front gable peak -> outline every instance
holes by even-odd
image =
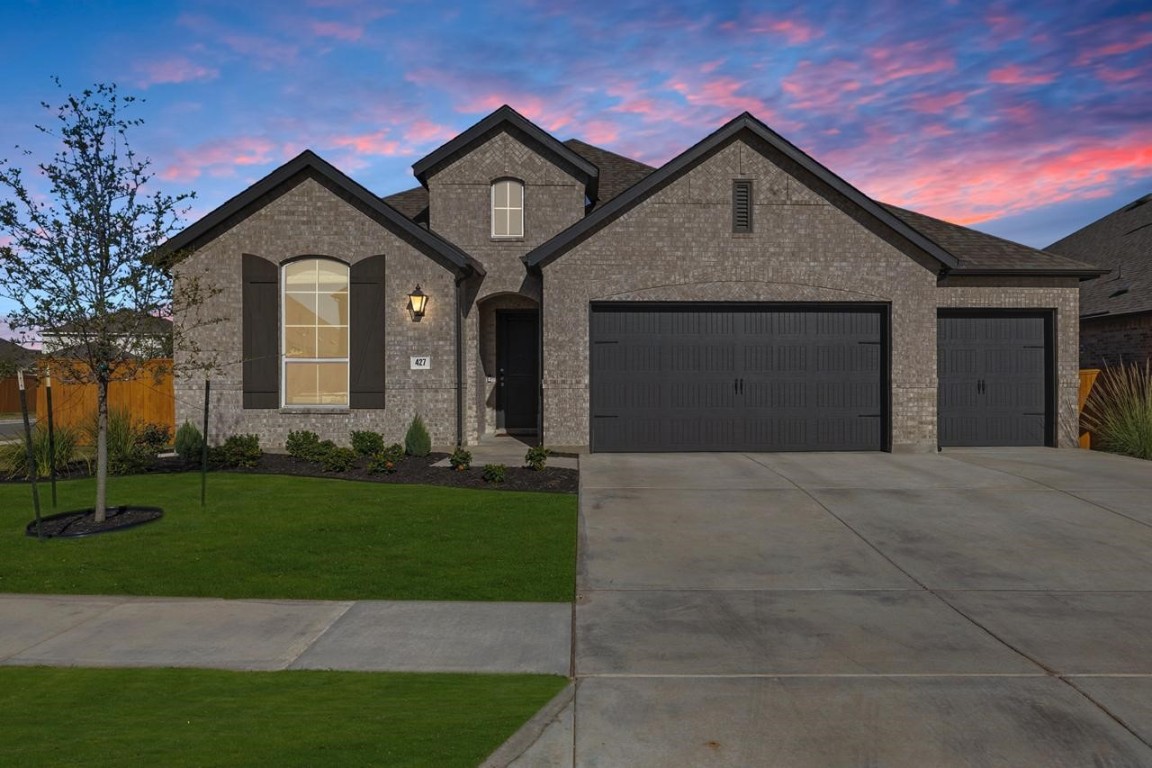
[[[503,105],[474,125],[415,163],[413,167],[414,174],[423,186],[427,187],[428,179],[455,159],[479,146],[501,131],[505,131],[538,151],[584,183],[587,196],[593,200],[597,199],[599,170],[593,164],[507,105]]]

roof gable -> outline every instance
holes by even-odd
[[[414,164],[413,173],[423,186],[427,186],[427,179],[459,156],[470,151],[501,131],[507,131],[523,142],[534,147],[570,173],[582,180],[589,198],[597,200],[599,172],[596,166],[508,106],[504,105],[489,115]]]
[[[305,178],[314,178],[342,195],[380,223],[449,270],[461,274],[471,272],[483,274],[484,270],[480,263],[445,239],[421,227],[310,150],[305,151],[168,240],[154,254],[161,259],[177,256],[183,251],[196,249],[260,208]]]
[[[544,266],[693,168],[742,134],[749,134],[769,144],[794,163],[846,198],[854,207],[891,230],[903,239],[938,262],[945,271],[960,265],[956,258],[783,138],[746,111],[655,171],[642,178],[630,188],[583,219],[527,254],[524,259],[529,268]]]

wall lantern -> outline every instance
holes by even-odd
[[[414,321],[424,317],[428,298],[422,291],[419,283],[414,290],[408,296],[409,301],[408,308]]]

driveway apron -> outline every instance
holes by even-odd
[[[1076,450],[956,450],[937,455],[801,454],[594,455],[581,458],[581,528],[574,652],[576,692],[569,714],[574,766],[740,766],[1152,766],[1152,467],[1142,462]]]

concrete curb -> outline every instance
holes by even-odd
[[[482,763],[478,768],[505,768],[519,758],[538,741],[544,732],[574,700],[576,686],[575,682],[571,682],[543,707]]]

